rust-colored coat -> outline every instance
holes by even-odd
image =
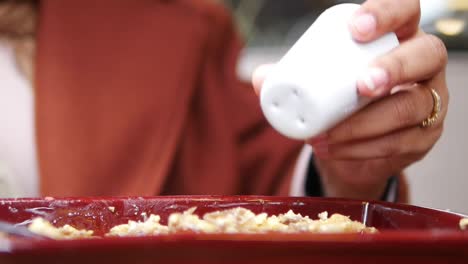
[[[251,88],[238,80],[235,73],[236,61],[241,45],[227,12],[218,5],[196,0],[140,0],[136,1],[114,0],[45,1],[40,6],[36,70],[36,102],[38,149],[42,194],[58,196],[97,195],[219,194],[288,194],[289,178],[302,144],[285,139],[270,128],[262,117],[258,100]]]

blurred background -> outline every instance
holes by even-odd
[[[427,32],[436,35],[444,40],[449,51],[448,80],[451,98],[444,134],[438,143],[427,157],[407,170],[411,186],[411,202],[416,205],[446,209],[468,213],[468,65],[468,0],[420,0],[422,11],[421,26]],[[239,75],[249,81],[253,69],[260,64],[277,61],[298,38],[315,20],[323,10],[333,5],[346,2],[362,3],[364,1],[318,0],[222,0],[225,5],[231,9],[238,24],[239,30],[246,40],[246,45],[241,58],[238,69]]]

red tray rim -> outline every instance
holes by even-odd
[[[416,243],[434,246],[441,246],[468,247],[468,231],[456,230],[442,230],[425,231],[419,230],[387,231],[376,234],[281,234],[277,233],[259,234],[198,234],[192,233],[138,237],[109,237],[89,239],[56,240],[6,239],[0,239],[0,254],[19,252],[33,252],[39,250],[74,249],[78,248],[85,249],[94,249],[102,247],[131,247],[140,245],[153,246],[182,243],[190,244],[211,243],[220,241],[233,245],[241,245],[246,243],[291,244],[297,243],[317,246],[331,244],[345,246],[353,246],[360,244],[371,246],[379,246],[391,245],[410,246]],[[359,204],[367,203],[381,205],[403,210],[409,210],[417,208],[419,210],[434,210],[444,213],[456,215],[462,218],[467,216],[460,213],[443,210],[404,204],[398,204],[380,201],[368,201],[337,198],[303,197],[257,196],[230,196],[208,195],[177,195],[175,196],[143,196],[71,197],[35,198],[12,198],[0,199],[0,204],[7,204],[11,202],[40,202],[54,200],[69,202],[80,202],[117,201],[140,199],[149,200],[153,199],[162,200],[183,200],[237,202],[292,202],[307,199],[331,202],[341,202]]]

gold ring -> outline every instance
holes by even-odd
[[[431,115],[422,122],[421,126],[424,128],[430,127],[431,126],[435,124],[439,117],[440,112],[442,107],[441,97],[439,95],[434,89],[430,88],[431,93],[433,98],[433,109]]]

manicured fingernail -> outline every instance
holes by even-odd
[[[354,29],[360,34],[364,36],[370,35],[371,34],[375,32],[377,28],[377,24],[375,16],[371,14],[365,13],[364,13],[356,15],[351,21],[351,24]]]
[[[267,64],[260,66],[256,69],[252,75],[252,83],[254,87],[255,92],[258,94],[259,94],[261,87],[266,77],[272,70],[274,66],[273,64]]]
[[[384,70],[380,68],[370,68],[364,75],[359,78],[358,83],[358,88],[361,89],[366,89],[370,91],[375,91],[379,88],[386,86],[389,82],[389,78],[388,73]]]

